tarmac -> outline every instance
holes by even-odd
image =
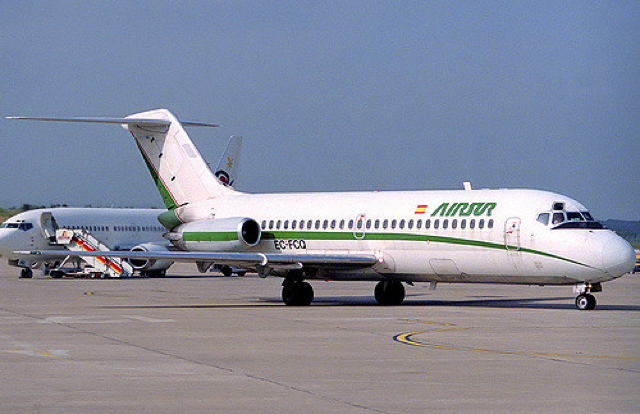
[[[310,307],[287,307],[280,300],[281,278],[261,279],[254,275],[226,278],[213,273],[200,275],[193,265],[175,265],[163,279],[134,278],[121,280],[48,278],[35,271],[33,279],[19,279],[19,269],[8,267],[4,259],[0,267],[0,413],[415,413],[431,412],[530,413],[639,413],[640,409],[640,275],[630,275],[604,284],[595,311],[577,311],[571,286],[558,287],[440,284],[434,292],[425,285],[408,286],[404,305],[385,308],[374,303],[372,282],[313,282],[316,299]]]

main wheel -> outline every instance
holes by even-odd
[[[374,296],[377,302],[381,305],[399,305],[403,302],[405,295],[405,290],[402,282],[395,280],[381,280],[376,286],[374,290]]]
[[[21,278],[32,278],[33,276],[33,271],[29,268],[23,268],[21,271],[20,279]]]
[[[577,309],[582,310],[593,310],[596,306],[596,299],[593,295],[589,294],[582,294],[578,296],[577,297],[575,302]]]
[[[288,283],[283,286],[282,297],[284,303],[289,306],[308,306],[313,301],[314,295],[313,288],[309,283],[302,281],[303,282]]]
[[[55,278],[61,278],[65,275],[64,274],[62,271],[58,270],[53,270],[51,271],[50,272],[50,277]]]

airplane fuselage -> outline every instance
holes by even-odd
[[[584,206],[568,197],[542,190],[494,190],[320,193],[250,195],[246,194],[209,200],[177,209],[176,216],[188,222],[173,229],[181,237],[173,243],[185,251],[217,251],[227,235],[208,228],[206,224],[212,220],[246,216],[259,223],[262,232],[259,243],[244,249],[249,252],[300,254],[375,254],[381,262],[372,268],[344,271],[337,269],[321,271],[314,277],[325,279],[375,280],[390,276],[405,281],[471,282],[521,284],[573,284],[583,282],[599,283],[625,274],[633,251],[624,240],[595,221]]]

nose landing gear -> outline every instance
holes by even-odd
[[[596,299],[593,295],[589,294],[582,294],[578,296],[577,297],[575,301],[577,309],[582,310],[593,310],[596,306]]]
[[[577,285],[574,289],[575,292],[579,293],[575,300],[576,308],[580,310],[591,310],[595,309],[597,301],[595,297],[590,292],[598,292],[602,291],[601,283],[583,283]]]

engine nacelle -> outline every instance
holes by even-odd
[[[169,268],[173,263],[172,261],[152,259],[136,259],[130,258],[128,260],[132,267],[136,270],[146,274],[155,273],[159,274]],[[169,249],[165,246],[149,243],[137,245],[130,250],[136,252],[169,252]]]
[[[196,251],[232,251],[245,250],[257,245],[260,241],[261,235],[261,230],[259,225],[255,220],[248,218],[225,218],[223,219],[213,219],[196,221],[184,224],[174,229],[174,231],[166,235],[169,240],[180,249]]]

